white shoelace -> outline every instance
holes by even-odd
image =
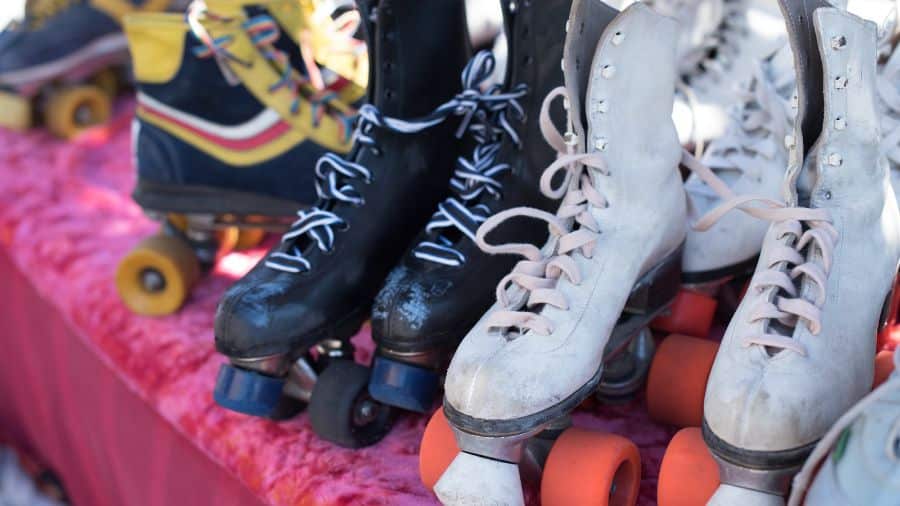
[[[502,197],[502,184],[498,178],[511,169],[508,163],[498,163],[496,158],[501,148],[503,137],[507,137],[517,148],[521,148],[521,140],[510,119],[523,122],[526,114],[518,100],[528,93],[527,85],[519,84],[504,92],[501,85],[492,86],[478,98],[486,115],[485,121],[471,124],[470,130],[477,144],[470,158],[459,156],[451,183],[453,195],[441,203],[426,227],[426,231],[432,237],[417,244],[413,250],[414,256],[422,260],[455,267],[463,265],[467,259],[447,234],[457,230],[474,242],[476,229],[490,216],[490,209],[483,201],[483,196],[490,196],[498,199]],[[491,78],[494,67],[494,56],[488,51],[480,51],[472,62],[477,86]]]
[[[333,249],[336,232],[347,224],[333,209],[335,205],[341,203],[356,206],[366,205],[361,193],[353,186],[356,181],[371,182],[372,175],[369,169],[360,164],[352,162],[332,153],[328,153],[319,159],[315,168],[317,194],[320,200],[319,204],[308,210],[298,210],[298,218],[282,237],[282,250],[270,253],[265,262],[266,267],[286,272],[299,273],[309,271],[312,267],[303,251],[311,244],[326,253]],[[463,120],[457,133],[461,135],[467,131],[486,132],[485,94],[477,87],[484,79],[485,56],[471,59],[462,73],[463,91],[424,117],[406,120],[384,116],[374,105],[366,104],[359,111],[359,121],[355,134],[357,143],[378,152],[379,148],[373,135],[376,128],[407,134],[419,132],[444,122],[449,116],[462,116]]]

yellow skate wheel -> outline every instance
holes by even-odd
[[[219,254],[225,254],[237,249],[240,239],[240,231],[238,227],[228,227],[226,228],[217,230],[216,233]]]
[[[0,91],[0,126],[16,130],[25,130],[31,127],[33,114],[32,108],[30,100],[13,93]]]
[[[259,228],[252,228],[250,229],[241,229],[238,235],[238,239],[235,245],[235,250],[244,250],[253,248],[259,245],[264,239],[266,235],[266,230]]]
[[[120,80],[117,72],[111,68],[107,68],[96,74],[91,80],[94,85],[102,90],[106,95],[112,99],[118,94]]]
[[[140,243],[120,262],[116,274],[116,285],[122,300],[134,313],[150,316],[160,316],[174,313],[182,306],[192,286],[200,277],[200,268],[199,263],[192,249],[182,240],[176,237],[160,234],[149,237]]]
[[[44,120],[50,132],[63,139],[71,139],[92,126],[106,122],[111,114],[111,100],[101,88],[91,85],[82,85],[64,88],[52,94],[48,99],[44,113]]]

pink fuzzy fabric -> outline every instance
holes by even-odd
[[[196,288],[186,307],[174,316],[156,319],[132,315],[119,300],[113,281],[117,262],[130,248],[157,228],[128,197],[135,178],[130,156],[129,122],[134,103],[126,102],[111,125],[68,144],[39,131],[20,135],[0,130],[0,241],[14,262],[39,291],[78,331],[76,335],[89,336],[89,346],[117,371],[119,379],[210,458],[231,473],[266,502],[273,504],[380,504],[407,505],[436,503],[418,479],[417,450],[427,417],[404,414],[389,436],[374,447],[353,451],[339,448],[314,437],[306,415],[281,423],[235,414],[215,406],[211,395],[217,371],[225,359],[214,352],[212,329],[214,308],[223,290],[260,258],[263,250],[230,254]],[[662,453],[674,430],[649,421],[642,399],[620,406],[597,407],[574,415],[576,425],[614,432],[631,438],[641,448],[642,474],[640,504],[655,504],[656,481]],[[372,345],[366,328],[355,339],[361,350],[358,359],[368,361]],[[529,503],[536,503],[536,491],[528,490]]]

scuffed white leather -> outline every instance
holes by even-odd
[[[460,345],[449,368],[445,383],[446,401],[457,410],[479,419],[509,419],[529,415],[553,406],[588,382],[600,367],[604,347],[637,278],[678,247],[684,239],[686,224],[685,197],[677,166],[682,153],[669,114],[673,99],[677,23],[640,3],[628,7],[606,28],[594,58],[585,107],[589,124],[585,146],[592,150],[601,137],[607,140],[605,155],[612,174],[608,177],[594,173],[596,187],[610,200],[609,208],[591,210],[602,228],[592,260],[576,252],[573,256],[584,279],[578,287],[561,278],[558,285],[571,305],[566,312],[548,305],[540,312],[557,324],[549,337],[528,333],[511,341],[487,330],[483,319],[472,329]],[[596,111],[594,105],[604,99],[609,107],[606,113]],[[601,75],[604,66],[614,69],[608,78]]]
[[[826,289],[827,297],[822,308],[822,331],[814,336],[802,320],[796,326],[792,336],[808,350],[807,357],[786,349],[771,357],[761,346],[744,346],[743,337],[762,332],[762,322],[748,323],[748,315],[763,298],[773,296],[771,288],[761,293],[751,286],[728,326],[709,378],[704,405],[704,419],[714,434],[732,446],[755,451],[778,451],[795,449],[817,441],[841,415],[870,389],[873,375],[874,338],[883,302],[892,285],[900,253],[900,217],[884,161],[878,157],[878,122],[873,93],[875,41],[875,25],[838,9],[820,8],[813,15],[825,72],[825,113],[823,133],[804,164],[813,182],[810,207],[829,209],[839,236]],[[769,229],[756,272],[764,270],[779,240]],[[832,48],[833,37],[846,36],[847,45],[839,50]],[[829,166],[826,159],[833,153],[843,157],[840,166]],[[839,76],[848,77],[846,88],[840,89],[834,84]],[[848,127],[839,130],[834,127],[837,117],[845,118]],[[804,284],[802,292],[811,295],[811,287]]]

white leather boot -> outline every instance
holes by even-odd
[[[874,336],[900,259],[900,220],[885,161],[879,156],[879,120],[875,103],[875,25],[820,1],[781,0],[795,57],[798,77],[798,117],[782,200],[746,196],[736,198],[712,214],[720,214],[733,206],[771,222],[750,287],[728,326],[709,377],[704,404],[703,439],[719,463],[722,484],[709,503],[718,505],[775,504],[786,494],[791,477],[833,423],[869,390],[873,378]],[[803,170],[811,188],[805,193],[797,191],[797,178]]]
[[[677,22],[638,2],[619,14],[598,0],[575,0],[570,17],[563,62],[570,123],[567,147],[559,134],[548,136],[559,150],[569,150],[543,174],[541,190],[564,200],[556,215],[528,209],[511,210],[489,219],[478,232],[480,244],[491,253],[519,253],[526,257],[498,286],[498,301],[461,342],[446,375],[444,413],[454,430],[461,452],[438,481],[434,491],[445,504],[522,504],[521,490],[511,491],[509,484],[519,482],[517,466],[531,436],[557,434],[567,426],[567,415],[595,390],[604,371],[605,352],[633,340],[677,292],[681,250],[686,230],[686,199],[677,166],[682,152],[670,117],[676,73],[675,52],[678,33]],[[550,239],[541,251],[530,245],[489,246],[483,241],[487,232],[510,216],[530,216],[550,223]],[[626,484],[614,482],[610,473],[610,487],[601,492],[605,501],[611,493],[623,493]],[[633,460],[624,463],[622,472],[634,479],[640,466]],[[567,502],[547,495],[546,480],[542,485],[543,504]],[[550,452],[549,463],[566,435],[565,431]],[[636,495],[636,483],[628,481],[629,494]]]
[[[821,441],[794,480],[789,505],[825,506],[856,505],[884,506],[896,505],[900,499],[900,352],[894,352],[895,371],[889,379],[842,416]]]

